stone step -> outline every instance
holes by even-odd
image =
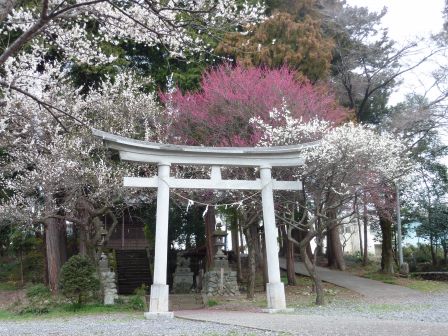
[[[118,290],[119,294],[133,294],[135,290],[143,284],[149,287],[152,282],[147,254],[145,250],[116,250],[117,274]]]

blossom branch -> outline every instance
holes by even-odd
[[[55,106],[40,99],[36,96],[27,91],[20,88],[14,85],[12,85],[2,80],[0,80],[0,86],[16,91],[30,98],[35,101],[35,102],[41,106],[42,106],[48,111],[51,109],[61,113],[66,116],[74,120],[80,124],[80,125],[87,126],[83,121],[67,112]],[[62,125],[62,123],[59,118],[54,115],[54,112],[50,114]],[[66,129],[65,126],[64,129]]]

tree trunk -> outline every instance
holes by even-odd
[[[448,252],[447,239],[445,236],[442,240],[442,244],[444,260],[444,265],[447,265],[448,263]]]
[[[367,206],[365,198],[364,197],[363,212],[363,219],[364,239],[364,245],[363,262],[363,266],[366,266],[368,262],[368,221]]]
[[[327,237],[327,250],[329,246],[329,252],[328,261],[329,267],[338,269],[342,271],[346,269],[346,266],[343,254],[342,243],[341,245],[339,227],[334,225],[336,218],[336,211],[330,211],[326,214],[329,218],[329,222],[325,224],[329,228]]]
[[[316,294],[316,305],[324,305],[325,303],[324,296],[324,292],[323,288],[322,281],[316,269],[315,265],[308,256],[307,252],[306,251],[306,247],[309,243],[309,241],[306,243],[300,243],[300,250],[304,263],[305,266],[310,276],[314,283],[314,287]]]
[[[283,242],[285,246],[285,251],[286,263],[287,273],[288,285],[290,285],[295,286],[296,284],[295,269],[294,250],[294,244],[288,238],[288,237],[285,226],[282,226],[282,230]]]
[[[433,266],[437,266],[437,255],[434,246],[434,240],[432,236],[430,236],[430,248],[431,252],[432,264]]]
[[[21,280],[21,284],[23,287],[24,283],[24,279],[23,262],[23,253],[21,248],[20,250],[20,266]]]
[[[59,228],[59,232],[60,238],[59,236],[60,248],[59,246],[60,254],[60,258],[61,266],[66,262],[68,258],[67,253],[67,233],[66,226],[65,222],[60,222]]]
[[[247,281],[247,298],[249,299],[253,299],[254,297],[255,287],[256,265],[256,256],[254,242],[254,238],[251,234],[251,229],[247,228],[243,230],[245,235],[248,247],[248,261],[249,273]]]
[[[58,293],[58,284],[59,274],[61,266],[60,239],[59,220],[52,218],[46,220],[45,226],[46,232],[45,231],[46,243],[46,253],[48,268],[48,278],[50,290],[54,293]]]
[[[88,241],[86,228],[84,225],[80,225],[78,228],[79,236],[79,243],[78,241],[79,247],[79,254],[82,256],[87,257],[88,253],[88,249],[87,244],[88,246],[87,239]]]
[[[345,259],[344,261],[342,245],[340,239],[339,227],[337,226],[332,228],[329,232],[329,236],[330,240],[331,241],[327,243],[331,246],[331,252],[329,260],[329,265],[331,268],[335,268],[344,271],[346,268]]]
[[[261,246],[263,253],[263,290],[266,291],[267,289],[267,283],[269,283],[268,271],[267,264],[267,256],[266,245],[265,236],[263,235],[262,234],[260,238],[261,240]]]
[[[279,227],[278,234],[278,241],[279,239],[278,253],[279,257],[282,257],[286,258],[286,239],[285,241],[284,231],[282,227]]]
[[[48,266],[48,262],[46,246],[46,230],[45,228],[43,233],[42,240],[43,241],[42,248],[42,252],[44,260],[44,268],[43,281],[46,286],[49,286],[49,280],[48,273],[49,275]]]
[[[393,239],[392,228],[393,226],[391,221],[380,213],[379,218],[382,235],[382,249],[381,264],[381,268],[382,272],[389,274],[394,274],[394,261],[392,243]]]
[[[360,253],[361,259],[363,256],[363,242],[362,237],[361,222],[359,216],[360,218],[359,210],[359,206],[357,201],[355,206],[356,208],[357,225],[358,227],[358,232],[360,248]]]
[[[295,268],[294,247],[293,243],[289,241],[287,243],[287,254],[286,258],[287,262],[287,269],[288,285],[294,286],[297,285],[296,279]]]
[[[307,232],[306,230],[294,230],[292,233],[293,233],[293,238],[295,235],[295,239],[299,242],[306,238]],[[313,259],[313,255],[310,243],[308,243],[306,247],[306,251],[310,259]],[[298,250],[298,252],[300,255],[300,260],[303,262],[302,254],[299,246],[297,246]],[[317,254],[320,250],[322,253],[322,249],[320,245],[316,250],[316,252]],[[319,256],[323,256],[323,252],[322,254],[318,255]],[[295,231],[297,232],[294,236],[294,233]]]
[[[311,245],[308,241],[306,248],[306,252],[309,258],[312,259],[313,259],[313,258],[318,256],[318,253],[317,255],[318,250],[322,251],[322,245],[318,246],[318,248],[315,253],[317,254],[315,256],[312,251]]]
[[[241,257],[239,239],[239,230],[238,217],[237,219],[235,215],[235,218],[232,224],[231,232],[232,244],[233,254],[234,252],[237,269],[237,277],[238,281],[242,281],[241,266]]]
[[[86,209],[86,202],[81,202],[77,205],[79,206],[78,210],[78,214],[80,221],[84,224],[78,224],[76,225],[78,236],[78,250],[80,255],[86,257],[88,256],[88,224],[90,220],[88,212]]]
[[[316,250],[317,256],[324,256],[323,248],[322,243],[319,247],[318,245]],[[322,224],[322,220],[319,216],[317,219],[316,227],[317,225],[317,231],[320,231]],[[311,246],[309,246],[309,250],[307,247],[307,252],[310,259],[312,259],[312,253]],[[304,238],[306,235],[307,233],[304,229],[302,236]],[[328,254],[329,252],[328,247],[328,243],[327,246],[326,256],[328,259]],[[308,245],[310,245],[309,243]]]
[[[206,270],[210,270],[213,266],[213,260],[215,252],[215,243],[213,237],[213,233],[216,227],[215,210],[213,206],[209,206],[207,212],[204,217],[205,226],[206,240]]]
[[[257,270],[262,271],[263,271],[264,265],[263,251],[262,248],[261,239],[258,230],[258,225],[254,223],[251,223],[249,227],[251,233],[250,233],[253,240],[256,262]]]

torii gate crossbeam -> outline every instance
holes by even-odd
[[[303,164],[303,160],[299,154],[304,148],[314,146],[315,142],[301,145],[261,148],[243,147],[215,147],[181,146],[166,144],[160,144],[130,139],[94,129],[93,134],[97,137],[102,139],[109,148],[118,150],[122,160],[154,163],[158,165],[158,175],[150,178],[124,177],[124,185],[131,187],[157,188],[156,231],[154,274],[154,280],[151,287],[149,312],[145,312],[145,317],[150,318],[157,316],[173,316],[168,307],[168,286],[166,282],[168,235],[169,196],[170,188],[194,189],[214,189],[261,190],[268,273],[267,296],[267,312],[287,311],[283,283],[281,282],[278,255],[278,233],[275,222],[273,190],[301,190],[301,183],[297,181],[277,181],[272,179],[271,172],[272,167],[291,167]],[[212,166],[211,179],[177,179],[170,176],[170,168],[171,164],[188,165],[201,165]],[[229,166],[258,167],[260,171],[260,178],[254,181],[240,180],[222,180],[220,170],[220,166]]]

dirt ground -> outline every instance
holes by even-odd
[[[10,290],[6,291],[1,291],[0,289],[0,310],[4,310],[8,309],[11,305],[18,301],[22,301],[25,297],[25,291],[23,290],[13,290],[15,291]]]
[[[198,294],[182,294],[170,295],[171,310],[178,310],[199,309],[206,308],[214,310],[242,311],[253,312],[261,312],[263,308],[267,307],[266,293],[260,289],[256,291],[254,299],[247,299],[246,293],[241,293],[240,295],[232,297],[223,297],[219,296],[213,297],[205,297]],[[297,276],[297,286],[291,286],[285,285],[285,294],[288,307],[300,307],[309,306],[314,305],[315,295],[312,291],[312,284],[310,278]],[[360,295],[347,289],[328,283],[324,283],[324,289],[327,302],[350,301],[361,299]]]
[[[254,299],[247,299],[246,293],[241,293],[240,295],[232,297],[205,297],[199,293],[185,294],[170,294],[170,309],[174,311],[206,308],[216,310],[259,312],[267,306],[266,294],[261,283],[257,285]],[[312,290],[312,281],[307,277],[297,276],[297,286],[291,286],[285,285],[285,294],[288,307],[301,307],[314,305],[315,295]],[[358,294],[332,284],[324,283],[325,294],[327,302],[334,302],[350,300],[352,301],[362,297]],[[0,290],[0,310],[6,310],[18,301],[22,301],[25,297],[25,290]]]

